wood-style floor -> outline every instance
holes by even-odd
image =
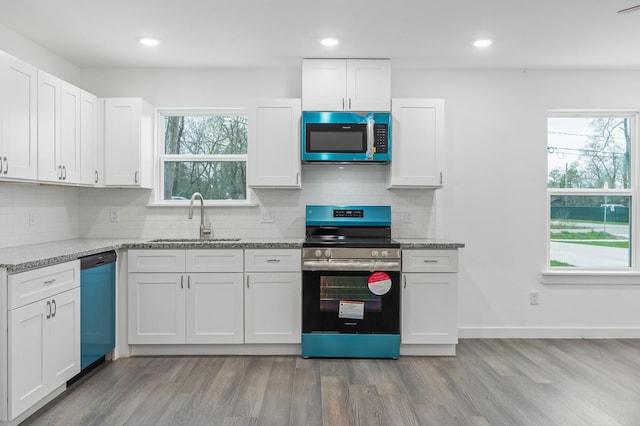
[[[60,397],[27,420],[24,424],[49,425],[395,425],[640,425],[640,340],[507,340],[469,339],[460,341],[457,357],[402,357],[398,360],[328,359],[304,359],[300,357],[230,356],[198,357],[137,357],[108,362],[85,380],[79,381]]]

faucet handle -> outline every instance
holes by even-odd
[[[213,237],[213,233],[211,227],[211,222],[209,222],[208,227],[207,229],[204,224],[201,224],[200,229],[200,238],[203,239],[210,239]]]

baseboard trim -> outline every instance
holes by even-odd
[[[593,327],[589,328],[585,327],[459,327],[459,338],[554,338],[577,339],[583,338],[604,339],[633,339],[640,338],[640,328],[636,327],[621,328],[615,327]]]

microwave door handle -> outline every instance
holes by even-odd
[[[374,119],[371,115],[367,121],[367,143],[366,160],[373,160],[374,136],[374,127],[375,123]]]

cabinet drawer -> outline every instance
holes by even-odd
[[[150,249],[148,250],[130,250],[128,253],[128,272],[185,272],[185,250],[168,250]]]
[[[458,250],[403,250],[402,255],[402,272],[450,272],[455,273],[458,269]]]
[[[297,249],[284,249],[280,250],[264,249],[253,249],[249,250],[245,250],[245,272],[270,272],[274,271],[287,272],[294,272],[301,271],[301,250]]]
[[[243,272],[243,250],[230,250],[210,249],[208,250],[198,249],[186,251],[186,272]]]
[[[14,309],[74,288],[80,285],[80,261],[73,261],[19,273],[8,276],[8,310]]]

